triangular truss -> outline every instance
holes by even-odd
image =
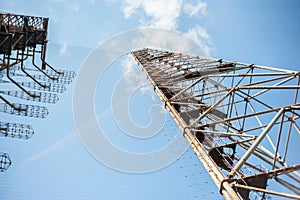
[[[299,94],[300,73],[288,70],[211,58],[202,57],[147,48],[140,50],[133,51],[132,55],[153,86],[156,92],[170,113],[204,166],[226,199],[266,199],[275,195],[300,199],[300,158],[298,154],[300,141],[300,126],[299,122],[300,112]]]

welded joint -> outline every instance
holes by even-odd
[[[234,179],[231,178],[226,178],[222,180],[220,184],[219,192],[222,196],[223,195],[222,190],[223,192],[223,186],[225,182],[229,182],[228,183]]]
[[[293,74],[295,77],[298,76],[300,77],[300,71],[298,72],[293,72],[292,76]]]
[[[189,126],[185,126],[183,129],[183,135],[185,138],[187,133],[186,130],[190,128]]]

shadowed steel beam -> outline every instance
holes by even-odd
[[[258,136],[254,142],[243,156],[231,171],[228,176],[229,177],[233,177],[236,173],[242,166],[245,163],[252,153],[258,146],[267,134],[269,131],[271,129],[278,119],[283,113],[285,109],[286,108],[281,108],[275,116],[268,125],[263,131],[260,135],[259,138]]]
[[[260,192],[267,193],[279,196],[291,198],[296,199],[300,199],[300,196],[298,195],[289,194],[275,191],[269,190],[264,189],[255,187],[249,186],[238,184],[234,184],[235,187],[242,188],[244,189],[256,191]]]
[[[208,108],[205,112],[196,119],[195,120],[194,122],[190,124],[191,128],[193,126],[203,118],[209,113],[217,106],[232,93],[235,89],[236,88],[233,88],[229,90],[228,93],[227,93],[221,98],[213,105]]]

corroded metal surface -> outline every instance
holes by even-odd
[[[32,101],[38,103],[57,103],[59,99],[57,93],[63,93],[66,89],[64,84],[70,84],[75,76],[75,72],[64,70],[57,70],[45,61],[47,48],[48,18],[14,14],[0,12],[0,83],[2,87],[0,89],[0,112],[10,115],[15,115],[36,118],[45,118],[48,114],[48,110],[45,106],[28,104],[24,104],[23,102]],[[31,138],[34,132],[31,126],[12,122],[0,122],[0,132],[1,136],[14,138],[25,139]],[[7,154],[0,154],[1,162],[0,171],[4,171],[10,166],[11,162]],[[25,60],[31,60],[31,64],[25,64]],[[9,89],[11,86],[15,87],[19,90]],[[15,99],[22,102],[22,103],[16,102]]]
[[[300,72],[288,70],[211,58],[207,58],[147,48],[140,50],[133,51],[132,55],[153,86],[156,92],[176,122],[198,157],[226,199],[246,199],[265,198],[277,195],[292,198],[300,198],[299,189],[300,181],[299,166],[300,162],[297,150],[299,151],[300,133],[299,123],[300,111],[300,105],[298,95],[300,87]]]

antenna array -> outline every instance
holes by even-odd
[[[76,74],[75,72],[66,70],[58,70],[51,66],[46,60],[48,25],[49,18],[5,13],[0,12],[0,99],[3,103],[0,103],[0,111],[8,115],[13,115],[36,118],[46,118],[49,113],[47,107],[40,104],[55,104],[59,101],[58,93],[63,93],[66,89],[65,85],[71,83]],[[12,122],[3,122],[1,118],[0,125],[0,136],[5,137],[24,139],[29,139],[33,136],[34,131],[31,125]],[[0,153],[0,171],[5,171],[11,164],[11,160],[7,153]]]

